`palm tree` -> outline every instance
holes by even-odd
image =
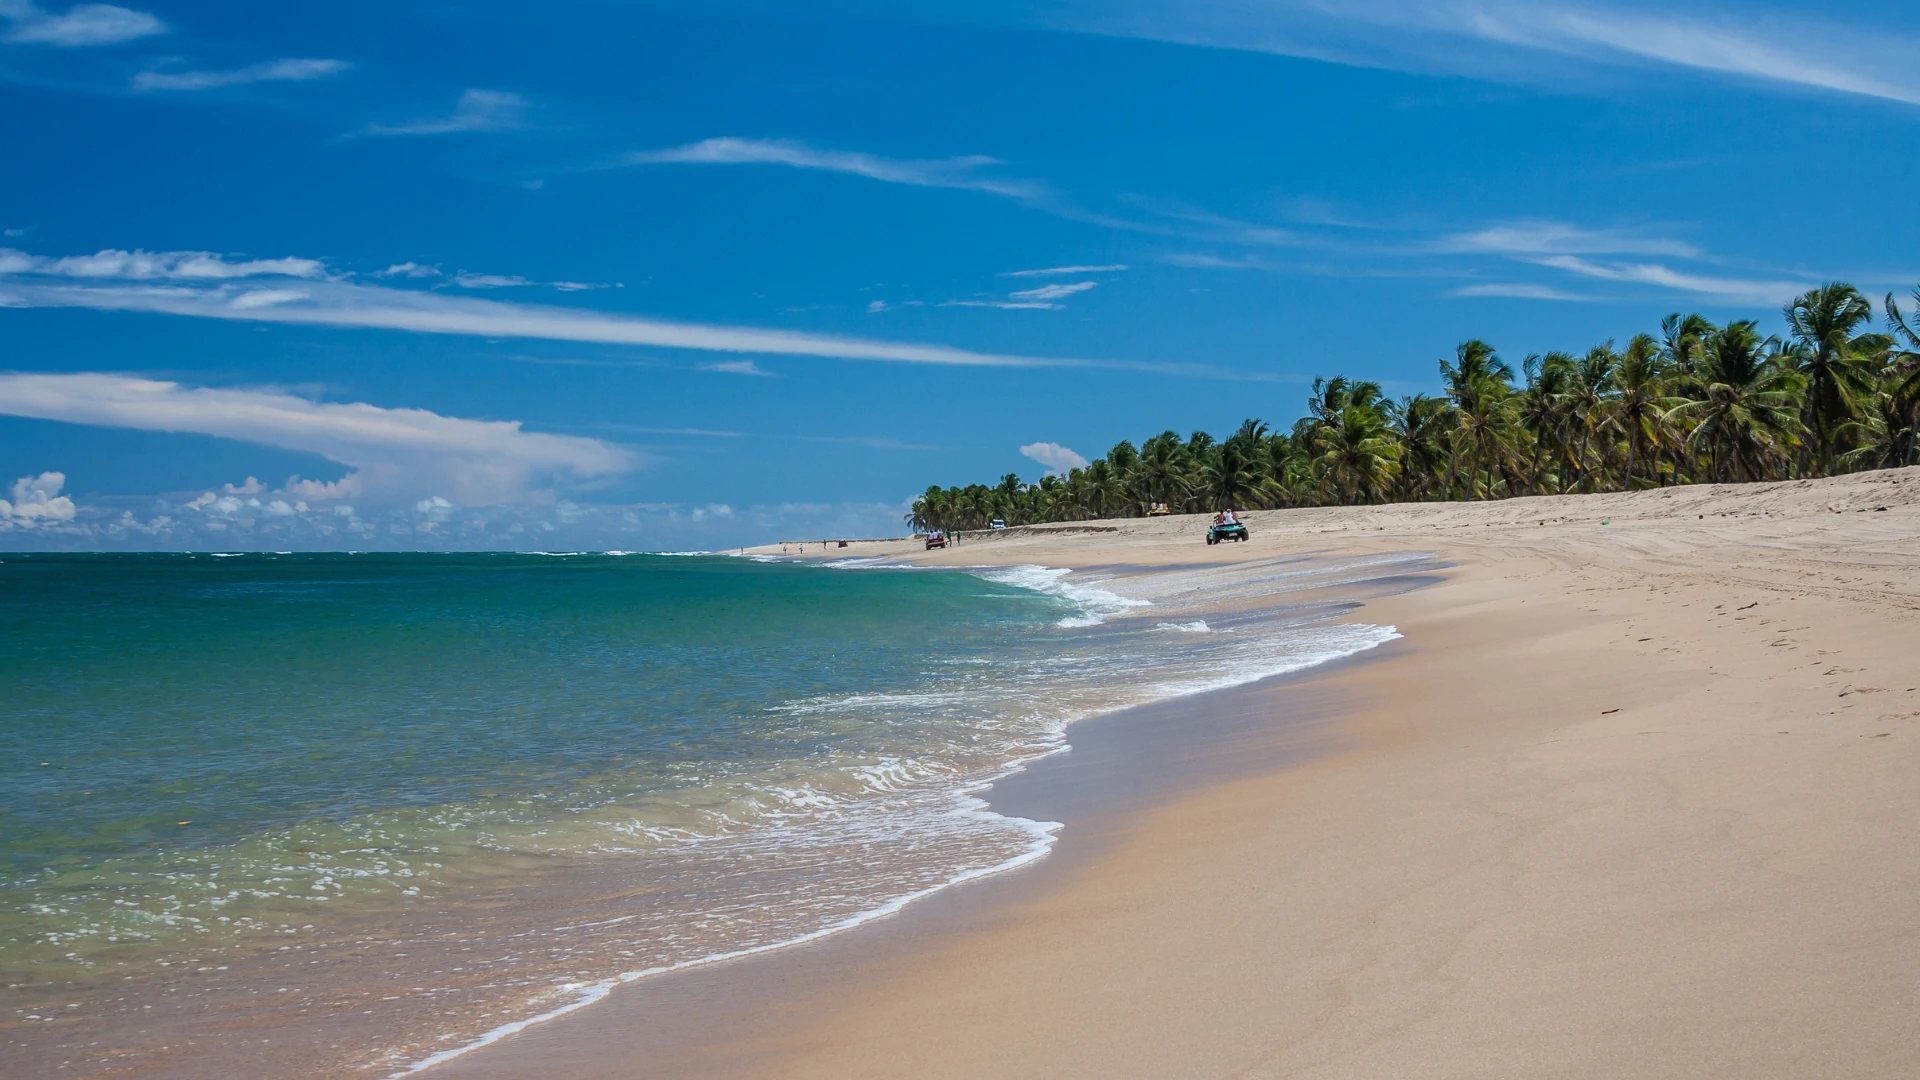
[[[1585,491],[1592,491],[1594,471],[1589,466],[1594,436],[1610,430],[1616,425],[1609,398],[1617,358],[1610,341],[1592,349],[1572,365],[1567,393],[1567,419],[1575,435],[1572,444],[1574,473],[1572,486]],[[1604,471],[1604,452],[1600,471]]]
[[[1191,488],[1188,476],[1186,448],[1175,433],[1170,430],[1143,442],[1132,476],[1145,502],[1162,502],[1171,504],[1185,499]]]
[[[1853,285],[1836,282],[1813,289],[1795,299],[1781,311],[1788,324],[1790,337],[1799,348],[1792,352],[1793,366],[1802,374],[1806,387],[1801,419],[1810,432],[1820,475],[1832,473],[1838,427],[1858,415],[1861,396],[1871,388],[1870,354],[1886,340],[1878,335],[1856,335],[1856,331],[1872,319],[1872,304]]]
[[[1287,506],[1310,501],[1311,466],[1304,451],[1305,444],[1295,438],[1283,433],[1274,433],[1264,441],[1265,471],[1274,485],[1271,491],[1269,501],[1272,506]]]
[[[1390,425],[1397,438],[1399,497],[1405,501],[1416,501],[1424,498],[1429,488],[1438,481],[1447,459],[1450,440],[1451,406],[1447,399],[1421,395],[1405,397],[1390,413]]]
[[[1672,313],[1662,319],[1661,356],[1669,370],[1678,375],[1691,375],[1697,366],[1705,340],[1716,329],[1710,321],[1698,313],[1684,315]]]
[[[1492,346],[1478,339],[1471,339],[1457,346],[1455,363],[1441,360],[1439,364],[1449,398],[1464,421],[1468,418],[1470,402],[1476,421],[1458,426],[1443,487],[1449,499],[1457,469],[1458,451],[1463,442],[1474,448],[1476,463],[1481,453],[1491,449],[1492,433],[1485,425],[1506,419],[1505,411],[1496,405],[1496,400],[1504,397],[1499,388],[1511,389],[1512,370],[1498,357]],[[1468,494],[1473,495],[1478,469],[1477,464],[1469,475]]]
[[[1551,448],[1559,458],[1565,454],[1567,418],[1566,400],[1574,363],[1570,354],[1554,352],[1541,356],[1530,356],[1522,363],[1527,385],[1518,395],[1515,411],[1516,422],[1532,436],[1533,450],[1528,472],[1528,491],[1536,494],[1541,488],[1541,461]]]
[[[1339,410],[1327,417],[1316,435],[1316,464],[1329,480],[1341,503],[1368,502],[1384,499],[1393,474],[1398,447],[1377,396],[1356,401],[1351,399]]]
[[[1632,339],[1612,372],[1616,423],[1625,432],[1626,454],[1622,490],[1633,490],[1642,446],[1651,447],[1656,456],[1652,467],[1655,477],[1659,478],[1658,449],[1668,441],[1672,429],[1666,420],[1666,412],[1678,403],[1664,396],[1664,374],[1660,343],[1649,335],[1639,334]]]
[[[1208,509],[1243,509],[1268,500],[1276,486],[1264,470],[1256,441],[1244,440],[1236,436],[1219,445],[1217,450],[1201,468],[1201,478],[1211,505]]]
[[[1795,446],[1801,428],[1796,405],[1804,384],[1798,373],[1776,361],[1772,355],[1776,340],[1760,338],[1753,320],[1743,320],[1718,328],[1702,342],[1701,357],[1692,381],[1695,396],[1668,412],[1671,418],[1694,423],[1688,445],[1697,453],[1704,449],[1711,454],[1711,475],[1717,483],[1765,479],[1770,467],[1780,465]]]
[[[1890,292],[1885,299],[1890,344],[1884,388],[1890,399],[1901,448],[1898,463],[1904,465],[1916,464],[1916,429],[1920,429],[1920,325],[1909,324]],[[1920,286],[1911,293],[1915,304],[1920,307]]]

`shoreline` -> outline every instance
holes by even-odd
[[[523,1030],[513,1038],[461,1053],[428,1070],[403,1073],[455,1080],[524,1076],[562,1061],[569,1077],[732,1075],[728,1068],[709,1068],[716,1030],[757,1027],[759,1011],[781,1005],[766,989],[852,976],[879,957],[917,952],[926,938],[962,931],[1005,905],[1056,886],[1060,877],[1119,842],[1138,817],[1211,787],[1342,752],[1346,741],[1332,723],[1340,709],[1312,684],[1326,673],[1371,667],[1407,643],[1397,638],[1357,653],[1248,683],[1150,703],[1077,721],[1069,748],[1029,761],[978,792],[995,814],[1062,824],[1049,844],[1014,867],[999,868],[898,903],[880,917],[745,956],[695,965],[624,984],[589,1008]],[[660,1020],[661,1009],[679,1017],[692,1005],[685,1030]],[[700,1033],[687,1043],[677,1037],[697,1024]],[[596,1048],[583,1057],[571,1052],[584,1041]]]
[[[1057,862],[1062,833],[1071,827],[1077,841],[1093,820],[1136,811],[1149,799],[1170,797],[1181,788],[1214,781],[1230,765],[1214,761],[1202,777],[1163,758],[1148,764],[1141,756],[1141,742],[1152,746],[1163,734],[1147,728],[1171,720],[1182,724],[1194,710],[1224,710],[1236,716],[1244,739],[1266,726],[1266,714],[1244,704],[1248,695],[1266,699],[1314,673],[1358,663],[1398,643],[1399,636],[1389,625],[1380,639],[1332,656],[1288,657],[1288,669],[1223,686],[1174,693],[1156,700],[1074,720],[1064,729],[1067,742],[1040,755],[1009,762],[1001,773],[961,793],[977,802],[965,812],[985,814],[1029,827],[1035,842],[1028,850],[1001,864],[978,868],[799,937],[616,976],[575,988],[581,997],[535,1016],[510,1021],[467,1042],[404,1065],[388,1074],[394,1080],[428,1072],[441,1077],[502,1042],[539,1031],[645,984],[648,988],[712,968],[733,969],[748,961],[778,961],[781,956],[835,942],[875,923],[919,911],[930,899],[1029,869],[1040,862]],[[1363,611],[1348,582],[1306,587],[1291,608],[1307,610],[1352,606],[1339,617],[1306,618],[1298,626],[1350,621]],[[1409,573],[1357,577],[1368,597],[1416,588],[1433,580],[1431,564],[1418,554],[1407,556]],[[1091,584],[1078,582],[1056,589],[1051,582],[1023,586],[1100,607],[1103,599],[1126,606],[1153,606],[1106,590],[1112,579],[1102,578]],[[1102,750],[1093,753],[1129,762],[1124,782],[1109,775],[1085,776],[1089,739]],[[1006,569],[1035,569],[1064,576],[1068,569],[1004,563]],[[1130,568],[1137,578],[1166,570],[1162,567]],[[1311,565],[1297,572],[1312,575],[1326,568]],[[1214,745],[1202,738],[1196,745],[1202,751]],[[1077,791],[1078,797],[1063,801],[1061,795]]]
[[[666,981],[445,1065],[430,1075],[518,1076],[563,1056],[575,1076],[1192,1075],[1890,1075],[1920,1056],[1920,1042],[1900,1005],[1920,973],[1920,866],[1911,858],[1920,765],[1920,632],[1920,469],[1826,481],[1597,496],[1252,514],[1255,542],[1210,559],[1166,518],[1112,534],[1002,536],[913,562],[1078,565],[1233,562],[1315,547],[1353,555],[1426,546],[1454,565],[1437,587],[1369,601],[1363,619],[1400,626],[1407,638],[1363,663],[1286,680],[1335,697],[1343,749],[1257,775],[1202,785],[1144,811],[1114,815],[1101,845],[935,899],[830,942]],[[649,1033],[671,1018],[704,1031],[667,1057],[647,1053]]]

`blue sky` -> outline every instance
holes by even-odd
[[[1166,429],[1232,429],[1247,415],[1290,424],[1316,374],[1376,377],[1398,394],[1435,388],[1435,360],[1476,335],[1510,357],[1628,337],[1676,309],[1777,323],[1784,298],[1830,278],[1903,295],[1920,280],[1920,217],[1915,214],[1920,39],[1899,6],[1245,0],[1023,3],[830,2],[461,4],[65,4],[0,0],[0,372],[0,541],[10,548],[705,548],[787,537],[894,533],[906,500],[924,486],[1024,475]]]

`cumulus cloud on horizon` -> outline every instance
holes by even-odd
[[[48,471],[35,476],[21,477],[12,484],[9,499],[0,499],[0,531],[15,529],[30,529],[45,525],[72,521],[76,515],[76,506],[70,497],[60,494],[66,480],[64,472]]]

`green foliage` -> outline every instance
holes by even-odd
[[[1011,525],[1145,515],[1162,503],[1175,513],[1626,490],[1683,483],[1773,480],[1915,464],[1920,416],[1920,318],[1910,321],[1891,294],[1885,300],[1886,333],[1871,332],[1872,304],[1851,285],[1836,283],[1809,291],[1786,306],[1787,337],[1762,337],[1752,319],[1716,325],[1697,314],[1667,316],[1658,335],[1637,334],[1619,351],[1609,341],[1578,355],[1556,352],[1525,359],[1522,384],[1489,343],[1471,339],[1438,364],[1444,394],[1388,400],[1377,383],[1340,376],[1316,378],[1303,417],[1283,432],[1249,418],[1223,440],[1199,430],[1184,438],[1169,429],[1135,444],[1124,441],[1084,467],[1028,485],[1009,473],[994,486],[930,487],[906,517],[914,529],[982,529],[995,517]]]

